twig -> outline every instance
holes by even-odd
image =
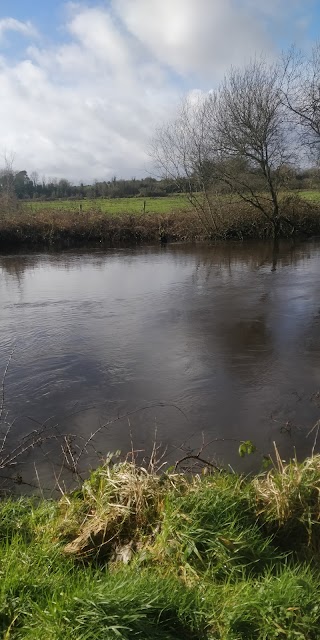
[[[318,421],[317,426],[316,433],[312,449],[312,458],[314,455],[314,453],[316,446],[318,438],[319,431],[320,427],[320,421]]]
[[[43,490],[41,485],[39,476],[37,468],[35,463],[34,461],[34,466],[37,479],[39,488],[41,495],[42,499],[44,499],[44,497]]]
[[[218,466],[201,457],[197,454],[191,454],[185,456],[176,462],[175,466],[174,467],[174,472],[176,472],[179,465],[183,463],[185,461],[191,459],[196,460],[200,462],[206,466],[208,466],[220,472],[222,470]]]
[[[118,414],[118,416],[99,426],[90,436],[81,450],[76,460],[78,466],[80,459],[88,446],[99,432],[109,427],[113,424],[123,419],[129,418],[131,416],[146,410],[157,407],[173,407],[178,411],[188,420],[187,416],[182,409],[173,403],[158,402],[127,412],[124,414]]]

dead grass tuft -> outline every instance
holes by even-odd
[[[109,459],[103,466],[97,469],[83,485],[81,492],[82,508],[78,512],[78,522],[75,528],[74,509],[70,500],[63,498],[61,502],[61,514],[60,531],[65,536],[72,536],[77,528],[77,535],[65,547],[66,554],[84,558],[94,555],[112,557],[130,558],[132,554],[139,546],[142,540],[153,537],[157,531],[162,512],[165,496],[169,488],[180,486],[186,482],[179,474],[168,474],[158,475],[155,471],[139,466],[131,462],[125,462],[111,465]],[[68,522],[74,523],[68,530]]]
[[[298,546],[305,544],[320,547],[320,455],[315,455],[299,463],[295,457],[289,463],[284,464],[275,446],[276,458],[276,466],[264,477],[255,478],[252,482],[255,495],[257,515],[270,526],[278,531],[285,538],[292,536],[291,545],[295,546],[294,537]]]

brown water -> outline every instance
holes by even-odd
[[[102,424],[122,415],[131,414],[111,424],[96,436],[96,447],[103,453],[118,449],[129,451],[131,437],[135,448],[149,451],[155,438],[168,447],[167,458],[177,458],[205,442],[204,456],[214,453],[220,462],[239,467],[236,440],[252,439],[262,452],[271,452],[273,439],[277,441],[283,455],[290,455],[295,445],[300,456],[311,452],[315,431],[307,439],[306,434],[320,416],[320,406],[315,395],[320,389],[320,243],[282,244],[276,263],[270,245],[252,243],[211,246],[170,246],[127,250],[90,251],[0,256],[0,379],[14,345],[14,352],[5,380],[5,411],[1,422],[15,421],[8,438],[12,444],[21,441],[22,436],[47,420],[49,425],[58,422],[60,431],[86,438]],[[40,461],[40,451],[34,451],[41,473],[46,475],[60,445],[53,441],[47,459]],[[33,459],[29,457],[23,469],[24,479],[34,477]],[[246,470],[256,463],[248,459],[243,464]],[[226,440],[209,444],[212,439]]]

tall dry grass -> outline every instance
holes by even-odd
[[[283,462],[275,446],[275,466],[264,476],[256,478],[252,481],[253,493],[257,515],[277,536],[285,544],[289,543],[292,549],[300,549],[306,546],[310,547],[312,552],[320,553],[320,455],[314,455],[300,463],[295,457],[287,463]]]
[[[263,239],[272,237],[273,229],[269,221],[255,208],[242,202],[219,198],[217,222],[215,226],[204,226],[203,221],[195,210],[170,211],[160,214],[124,214],[109,215],[96,208],[83,212],[79,212],[49,208],[38,209],[34,212],[28,207],[16,204],[9,208],[0,203],[0,249],[21,246],[42,246],[76,245],[93,242],[108,246],[152,242],[237,239]],[[318,203],[305,201],[297,196],[288,196],[282,200],[281,209],[283,217],[281,228],[281,237],[292,237],[292,235],[312,236],[320,234],[320,207]]]

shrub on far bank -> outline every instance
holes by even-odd
[[[171,211],[159,213],[126,213],[108,214],[95,207],[87,211],[82,211],[50,207],[46,209],[46,204],[33,211],[26,205],[7,210],[0,206],[0,249],[23,246],[29,247],[78,245],[92,243],[108,246],[131,245],[147,242],[163,242],[172,241],[265,239],[272,238],[273,226],[262,213],[251,205],[234,198],[220,197],[212,202],[212,207],[215,212],[215,222],[210,221],[204,224],[204,217],[191,208],[175,209]],[[296,195],[288,195],[281,199],[281,221],[280,236],[287,238],[320,235],[320,202],[306,200]]]

